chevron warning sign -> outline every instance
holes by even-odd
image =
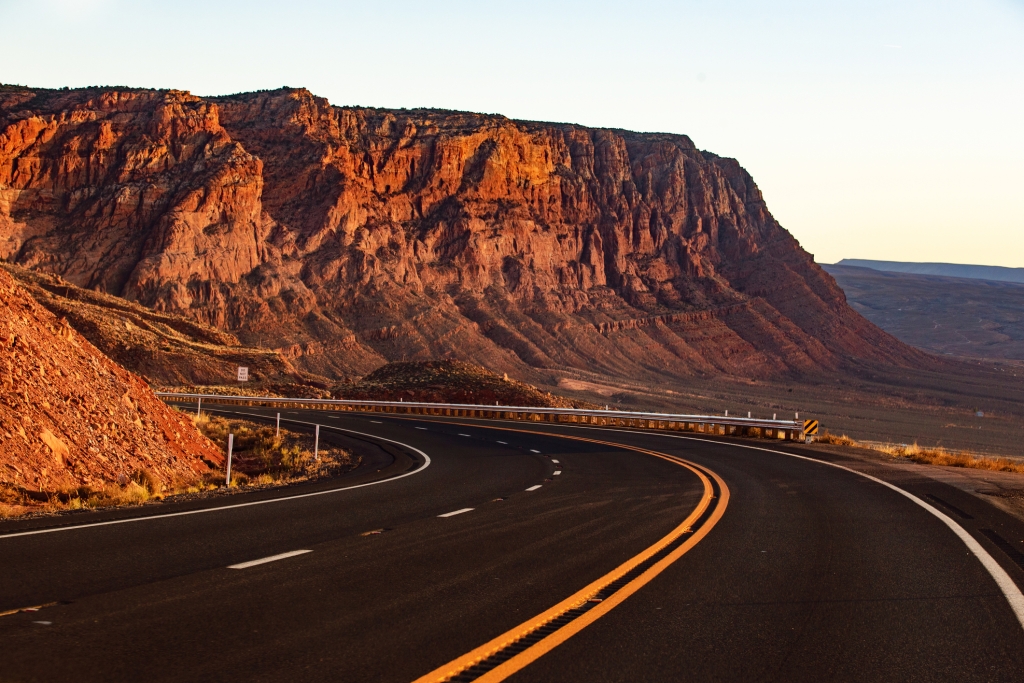
[[[816,435],[818,433],[819,423],[817,420],[804,420],[804,434],[808,436],[812,435]]]

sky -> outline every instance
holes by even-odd
[[[0,82],[42,87],[117,85],[184,89],[204,96],[284,86],[305,87],[336,105],[445,108],[503,114],[513,118],[687,134],[701,149],[736,158],[753,175],[774,215],[821,264],[848,258],[1024,266],[1024,0],[828,1],[679,0],[466,2],[455,0],[366,2],[281,1],[0,0],[0,25],[5,26]]]

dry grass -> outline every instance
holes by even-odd
[[[321,443],[318,459],[313,456],[313,436],[282,429],[278,437],[274,428],[245,420],[231,420],[206,414],[193,418],[199,430],[226,451],[229,432],[235,435],[233,457],[231,489],[241,490],[270,486],[340,473],[358,464],[358,458],[346,450]],[[165,483],[155,474],[147,470],[140,470],[117,483],[109,483],[99,488],[84,487],[42,494],[0,485],[0,518],[15,517],[34,512],[50,513],[118,506],[140,505],[174,495],[194,495],[222,487],[225,482],[225,472],[212,472],[200,479]]]
[[[833,434],[827,431],[825,431],[814,438],[814,442],[829,444],[847,446],[856,445],[856,441],[845,434],[841,435]]]
[[[0,519],[4,519],[19,516],[25,512],[24,506],[16,505],[11,505],[4,503],[0,503]]]
[[[346,450],[321,443],[319,458],[314,458],[312,436],[282,429],[279,436],[273,427],[245,420],[230,419],[204,414],[194,418],[197,428],[205,435],[226,451],[229,432],[234,434],[234,442],[232,472],[232,487],[272,485],[282,481],[319,477],[348,469],[358,461]],[[218,481],[223,484],[223,474]]]
[[[994,471],[1024,473],[1024,463],[1017,462],[1004,458],[979,455],[967,452],[955,452],[940,448],[922,448],[915,443],[910,445],[886,445],[876,449],[898,458],[904,458],[920,463]]]
[[[105,484],[102,488],[94,488],[87,486],[44,493],[35,493],[10,487],[0,488],[0,518],[15,517],[34,512],[58,512],[128,505],[140,505],[151,500],[158,500],[163,497],[165,488],[157,476],[145,469],[136,472],[121,485],[114,483]]]
[[[916,444],[882,444],[859,442],[845,435],[836,435],[826,432],[814,438],[816,443],[861,447],[881,452],[898,459],[904,459],[919,463],[946,466],[1006,472],[1024,473],[1024,464],[1005,458],[981,455],[966,451],[953,451],[940,447],[924,448]]]

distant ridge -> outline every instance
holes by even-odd
[[[1020,283],[1024,283],[1024,268],[1010,268],[1006,267],[940,263],[919,263],[882,261],[859,259],[843,259],[834,265],[861,267],[881,271],[965,278]]]

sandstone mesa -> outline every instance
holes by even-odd
[[[296,368],[337,379],[365,374],[387,361],[455,357],[526,377],[537,370],[568,370],[634,379],[723,375],[770,377],[834,370],[856,361],[918,366],[934,362],[873,326],[850,308],[836,284],[773,218],[754,182],[736,161],[698,150],[688,137],[510,120],[500,116],[433,110],[391,110],[335,106],[301,88],[202,99],[185,92],[113,88],[43,90],[4,86],[0,91],[0,259],[229,331],[250,346],[277,348]]]

